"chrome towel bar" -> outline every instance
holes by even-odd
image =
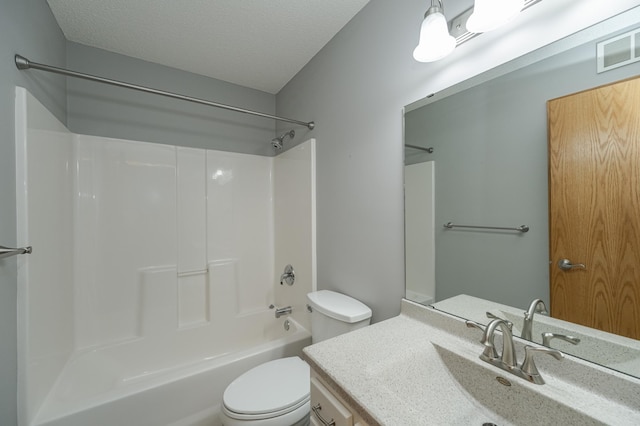
[[[10,248],[2,246],[0,246],[0,259],[16,255],[27,254],[31,254],[32,252],[32,248],[31,246],[20,248]]]
[[[522,225],[518,227],[502,227],[482,226],[456,225],[451,222],[447,222],[449,223],[443,224],[444,228],[450,229],[454,228],[464,228],[477,229],[500,230],[517,231],[523,233],[529,232],[529,226],[525,225]]]

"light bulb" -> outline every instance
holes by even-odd
[[[466,27],[469,32],[476,33],[488,32],[501,26],[515,17],[522,9],[524,5],[524,0],[475,0],[474,11],[466,23]]]
[[[433,62],[445,57],[455,49],[456,41],[449,33],[446,19],[440,8],[433,7],[428,10],[421,27],[419,42],[413,53],[414,59],[420,62]]]

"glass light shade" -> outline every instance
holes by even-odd
[[[456,43],[456,39],[449,34],[448,27],[445,16],[440,12],[434,12],[430,13],[431,9],[429,10],[422,24],[420,34],[419,43],[413,53],[414,59],[420,62],[433,62],[445,57],[455,49]]]
[[[466,25],[468,32],[477,33],[487,32],[495,29],[506,23],[515,17],[522,9],[524,5],[524,0],[475,0],[474,11],[467,21]]]

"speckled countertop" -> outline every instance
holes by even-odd
[[[547,356],[537,357],[536,363],[547,384],[535,385],[479,360],[478,356],[482,350],[479,330],[467,328],[462,320],[403,299],[401,315],[391,319],[305,348],[304,357],[318,374],[371,425],[415,425],[436,424],[459,425],[481,425],[485,422],[492,422],[500,426],[525,424],[552,424],[575,425],[595,424],[640,425],[640,380],[572,357],[559,362]],[[518,361],[522,361],[523,345],[517,341],[516,348]],[[512,386],[504,386],[494,379],[498,376],[508,379]],[[499,336],[495,345],[501,348]]]

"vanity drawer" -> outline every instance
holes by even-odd
[[[311,377],[311,384],[310,395],[312,411],[311,412],[311,424],[315,426],[322,426],[330,424],[332,420],[336,426],[353,426],[353,414],[315,377]],[[318,414],[327,422],[323,423],[318,416]]]

